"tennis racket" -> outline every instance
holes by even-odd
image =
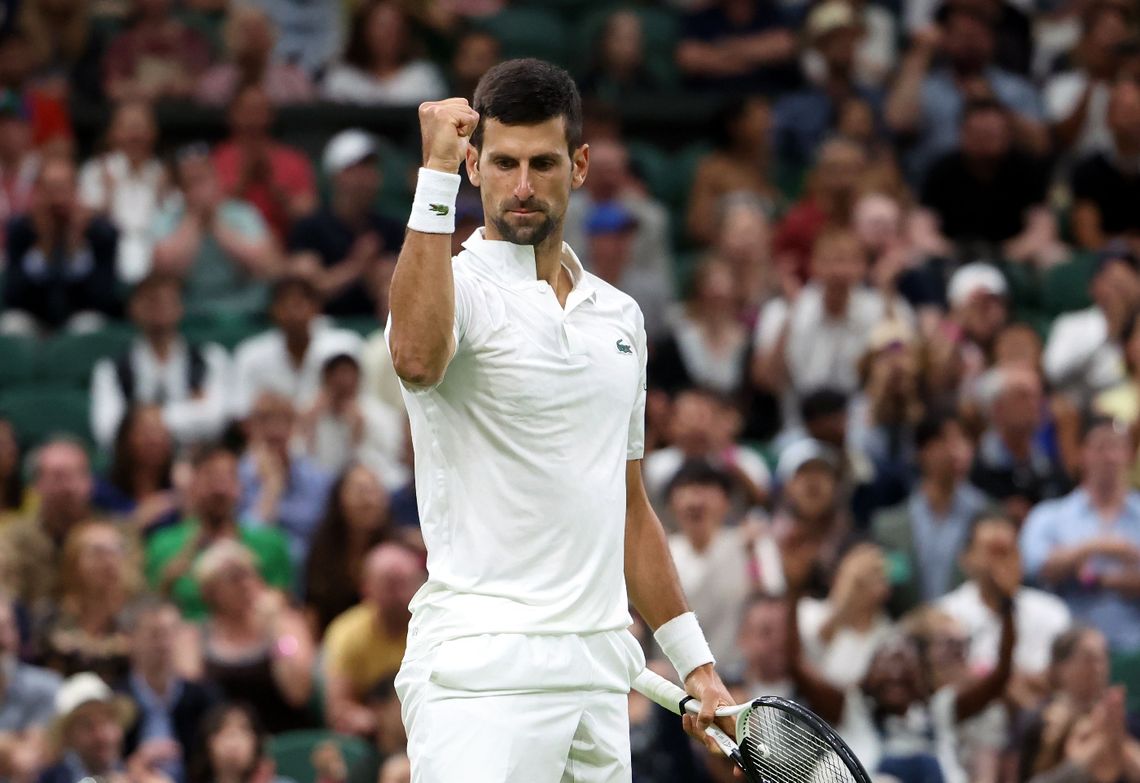
[[[714,724],[706,731],[722,751],[742,769],[749,783],[870,783],[870,778],[850,748],[824,721],[809,710],[789,700],[773,696],[763,696],[746,703],[717,709],[716,716],[735,718],[736,738],[732,738]],[[679,687],[646,668],[635,678],[633,688],[661,706],[679,715],[685,712],[698,714],[702,705]]]

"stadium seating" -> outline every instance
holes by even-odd
[[[479,27],[486,30],[500,42],[503,54],[505,58],[528,57],[538,57],[567,66],[568,29],[566,25],[558,15],[538,7],[509,7],[497,14],[478,20]]]
[[[318,776],[312,764],[312,754],[317,747],[326,742],[335,742],[339,749],[350,771],[375,754],[367,742],[356,737],[323,730],[302,730],[283,733],[272,738],[269,745],[269,752],[276,765],[276,772],[278,776],[300,783],[316,783]]]
[[[32,382],[35,373],[37,344],[35,340],[28,338],[9,336],[0,336],[0,389],[7,389],[17,385]]]
[[[86,389],[34,385],[0,390],[0,415],[12,421],[16,428],[18,438],[25,449],[34,447],[53,435],[65,433],[78,438],[89,446],[92,442],[89,425],[89,398]]]
[[[126,326],[108,326],[100,331],[84,334],[60,334],[45,341],[38,350],[39,356],[36,375],[44,384],[87,388],[93,367],[100,358],[117,355],[128,347],[134,331]]]

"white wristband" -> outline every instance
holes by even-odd
[[[693,612],[688,612],[677,616],[660,626],[654,633],[655,640],[683,680],[695,669],[705,664],[715,663],[715,659]]]
[[[412,230],[424,233],[441,234],[453,234],[455,230],[455,206],[461,179],[459,175],[421,167],[419,170],[416,190],[410,215],[407,225]]]

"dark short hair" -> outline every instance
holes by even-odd
[[[963,546],[963,551],[969,550],[975,542],[978,532],[982,526],[992,523],[997,523],[1006,525],[1012,529],[1016,535],[1018,531],[1018,526],[1015,520],[999,509],[988,509],[975,515],[972,519],[967,531],[967,536]]]
[[[811,392],[804,396],[800,405],[801,419],[806,423],[828,416],[847,412],[848,397],[844,392],[831,388],[822,388]]]
[[[494,119],[506,125],[535,125],[560,116],[564,120],[568,147],[572,152],[582,144],[582,107],[580,94],[574,81],[567,71],[553,64],[534,58],[505,60],[488,70],[479,81],[474,94],[474,108],[481,116],[471,139],[472,145],[477,148],[481,146],[484,124],[487,119]]]
[[[706,459],[702,458],[693,458],[685,461],[671,479],[667,488],[666,497],[670,498],[677,489],[689,486],[715,486],[721,489],[726,495],[730,493],[732,488],[732,482],[729,476]]]
[[[183,282],[182,278],[172,273],[153,270],[136,283],[131,290],[130,295],[132,299],[137,296],[156,288],[169,287],[176,289],[180,295],[183,291]]]
[[[915,427],[914,440],[916,448],[920,451],[932,442],[939,439],[943,436],[946,426],[951,423],[958,423],[957,418],[950,412],[944,409],[932,409],[925,414]]]
[[[294,274],[287,274],[274,281],[271,291],[271,303],[275,304],[284,295],[293,291],[299,291],[313,302],[320,303],[321,299],[319,291],[309,278]]]
[[[326,378],[335,370],[344,365],[349,365],[359,370],[360,368],[360,363],[356,357],[349,353],[345,352],[341,352],[333,355],[324,362],[321,369],[321,374],[322,380]]]
[[[191,451],[188,460],[191,467],[196,470],[219,456],[224,456],[234,459],[238,458],[237,453],[220,442],[208,441],[195,446]]]

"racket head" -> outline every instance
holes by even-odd
[[[830,726],[808,709],[792,701],[777,696],[765,696],[754,699],[746,709],[736,714],[736,737],[745,774],[751,783],[871,783],[870,778],[854,753]]]

